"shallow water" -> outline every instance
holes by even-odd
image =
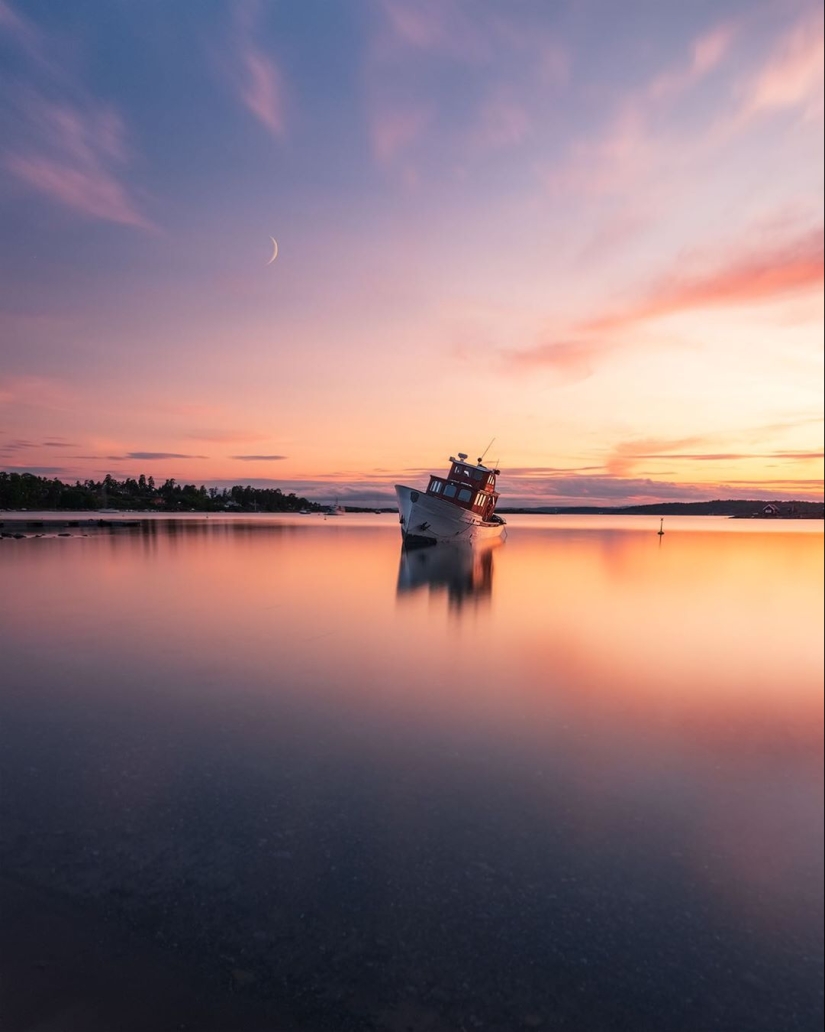
[[[506,543],[475,555],[439,548],[402,554],[395,516],[148,520],[139,527],[71,527],[70,535],[0,541],[1,862],[8,924],[2,940],[8,1028],[110,1029],[167,1028],[354,1030],[548,1029],[707,1032],[820,1028],[822,1018],[822,838],[823,536],[821,523],[666,518],[663,540],[655,518],[511,517]]]

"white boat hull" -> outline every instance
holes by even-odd
[[[464,543],[474,543],[502,538],[507,531],[504,522],[484,522],[479,515],[442,499],[403,485],[396,485],[402,536],[407,543],[432,544],[441,542]]]

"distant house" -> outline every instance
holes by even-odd
[[[763,507],[760,515],[764,517],[776,517],[781,515],[781,511],[779,506],[773,503],[769,503]]]

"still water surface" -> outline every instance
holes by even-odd
[[[12,1029],[251,1029],[376,1032],[560,1029],[582,1032],[736,1032],[819,1029],[822,1021],[822,838],[823,536],[821,523],[671,519],[660,542],[657,519],[511,517],[507,543],[476,554],[437,549],[402,554],[394,516],[155,520],[136,528],[72,529],[72,536],[0,540],[0,629],[4,1027]]]

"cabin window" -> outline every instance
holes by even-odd
[[[438,480],[434,480],[431,486],[432,493],[439,493],[442,489],[444,483]]]
[[[485,497],[484,493],[479,492],[476,496],[475,503],[473,503],[477,506],[483,506]]]
[[[456,493],[457,487],[453,484],[449,483],[445,486],[443,494],[447,497],[454,497]]]
[[[494,481],[494,474],[493,476],[492,474],[488,476],[487,483],[491,485],[493,485]]]
[[[458,497],[459,501],[465,502],[469,501],[472,496],[472,492],[467,488],[462,488],[459,492]]]

